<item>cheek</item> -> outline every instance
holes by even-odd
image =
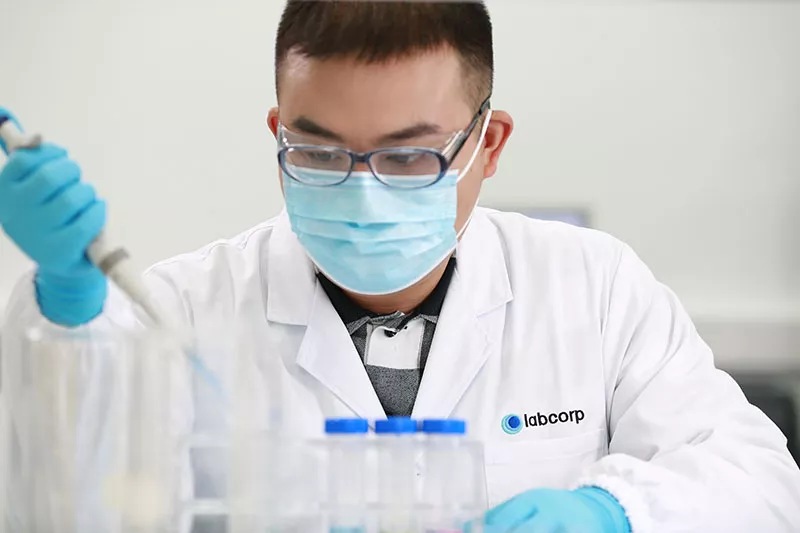
[[[472,211],[478,198],[483,180],[482,167],[475,167],[458,183],[458,208],[456,224],[456,231],[460,230],[466,222]]]

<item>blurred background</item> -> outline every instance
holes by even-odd
[[[493,106],[510,111],[518,124],[499,171],[484,190],[483,205],[585,223],[626,240],[681,299],[716,352],[717,363],[751,386],[750,395],[797,389],[793,381],[800,378],[800,102],[800,1],[675,0],[585,1],[488,0],[495,23],[497,78]],[[110,233],[127,245],[142,266],[238,233],[278,213],[282,206],[272,139],[263,119],[274,103],[273,41],[283,2],[278,0],[104,2],[100,0],[0,0],[5,27],[0,34],[0,104],[14,110],[25,126],[67,146],[110,205]],[[4,237],[0,237],[0,313],[18,277],[30,266]],[[777,403],[786,408],[786,394]]]

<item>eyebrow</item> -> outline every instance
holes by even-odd
[[[310,119],[302,116],[294,120],[291,125],[291,129],[300,133],[321,137],[328,140],[344,142],[343,137],[336,133],[321,126]]]
[[[383,135],[378,140],[378,145],[409,140],[427,135],[438,134],[442,132],[441,128],[435,124],[422,122],[403,129]],[[344,142],[344,138],[339,134],[320,125],[307,117],[301,116],[294,120],[291,125],[291,129],[294,131],[323,138],[330,141]]]
[[[404,141],[428,135],[441,133],[441,128],[434,124],[423,122],[395,132],[390,133],[381,137],[378,144]]]

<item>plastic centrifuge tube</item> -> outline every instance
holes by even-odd
[[[326,421],[325,430],[327,437],[326,443],[328,454],[328,494],[329,533],[365,533],[367,509],[366,495],[367,445],[368,421],[360,419],[334,419]]]
[[[379,515],[380,533],[408,533],[417,531],[416,509],[417,499],[416,489],[417,477],[416,457],[419,449],[416,434],[418,429],[417,422],[408,418],[391,418],[376,422],[375,431],[378,437]]]
[[[425,507],[421,514],[421,518],[424,522],[422,530],[426,533],[460,533],[468,522],[476,518],[478,511],[481,489],[476,485],[478,477],[473,475],[482,465],[482,458],[477,449],[466,442],[466,423],[461,420],[424,420],[421,429],[425,436],[423,443],[424,479],[422,491]]]

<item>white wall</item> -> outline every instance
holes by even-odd
[[[800,209],[800,3],[721,2],[631,3],[614,7],[577,5],[565,6],[512,7],[496,10],[500,53],[498,102],[508,106],[518,118],[518,134],[500,179],[487,192],[485,198],[503,205],[513,192],[521,202],[576,203],[592,206],[598,226],[627,240],[679,295],[695,316],[770,320],[800,317]],[[518,57],[525,57],[526,69],[515,65]]]
[[[484,191],[485,204],[508,206],[590,206],[595,225],[628,241],[699,318],[800,321],[800,175],[800,2],[673,2],[577,3],[494,0],[498,65],[495,105],[513,112],[518,125],[499,174]],[[0,0],[4,20],[0,38],[0,103],[16,111],[25,124],[68,146],[111,205],[111,230],[145,264],[238,232],[278,212],[282,202],[275,174],[274,143],[262,119],[273,102],[272,45],[282,1],[244,0],[200,8],[198,2],[135,2]],[[0,309],[26,264],[9,243],[0,238]]]

